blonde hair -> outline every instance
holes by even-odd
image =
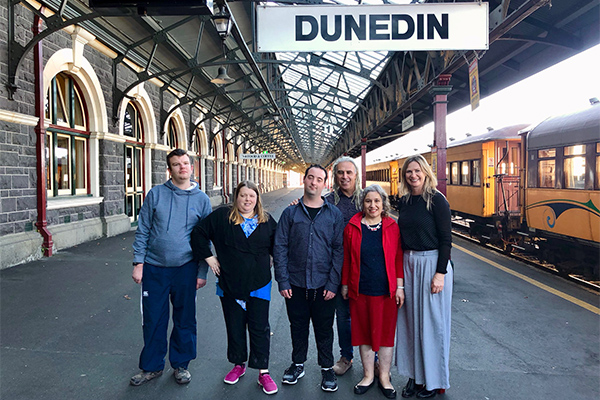
[[[422,155],[414,155],[406,159],[403,165],[400,176],[400,182],[399,193],[401,197],[407,200],[411,194],[411,189],[406,180],[406,171],[410,163],[415,162],[419,164],[419,166],[425,177],[423,187],[423,191],[421,195],[426,202],[427,206],[427,210],[431,210],[432,198],[437,192],[437,179],[430,166]]]
[[[266,223],[269,218],[268,214],[264,210],[262,204],[260,195],[258,187],[254,182],[245,180],[239,183],[236,188],[234,194],[233,206],[232,207],[229,214],[229,220],[236,225],[240,224],[244,222],[244,218],[241,214],[237,205],[237,201],[241,188],[246,187],[254,191],[257,197],[257,201],[255,206],[254,211],[259,223]]]
[[[361,199],[361,203],[360,203],[363,216],[365,215],[364,205],[364,201],[368,193],[374,192],[379,194],[382,200],[382,214],[381,212],[382,217],[388,217],[390,209],[390,204],[387,193],[382,189],[380,185],[376,184],[372,184],[365,188],[362,192]]]
[[[343,162],[350,162],[354,167],[356,176],[355,183],[354,192],[351,200],[353,204],[357,207],[361,206],[362,202],[361,195],[362,191],[361,186],[361,182],[358,167],[355,162],[352,158],[346,156],[342,156],[335,161],[333,165],[333,187],[332,185],[334,200],[334,204],[337,205],[340,199],[338,192],[339,188],[339,185],[337,181],[337,177],[338,165]]]

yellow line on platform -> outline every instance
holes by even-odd
[[[492,266],[521,279],[535,286],[564,299],[590,311],[600,316],[600,308],[596,307],[574,297],[553,288],[537,281],[522,274],[512,270],[473,252],[453,243],[453,247]]]

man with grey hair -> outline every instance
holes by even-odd
[[[337,159],[333,165],[333,173],[334,179],[333,190],[324,197],[330,203],[334,204],[342,212],[344,219],[344,226],[346,226],[350,220],[361,208],[360,199],[362,191],[358,177],[358,167],[352,158],[344,156]],[[336,319],[341,357],[335,364],[333,369],[337,376],[345,374],[352,365],[353,353],[353,349],[351,339],[351,329],[350,320],[349,301],[342,298],[342,296],[336,296]]]

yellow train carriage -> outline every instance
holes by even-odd
[[[376,184],[380,185],[385,192],[390,195],[390,190],[392,180],[390,176],[390,161],[383,161],[366,166],[366,185]]]
[[[531,130],[526,136],[527,158],[527,169],[525,195],[525,221],[528,227],[528,235],[541,239],[535,243],[542,251],[546,260],[556,265],[559,270],[566,273],[578,273],[598,279],[600,258],[600,105],[595,105],[585,110],[547,119]]]
[[[518,133],[528,125],[521,124],[491,131],[485,134],[453,142],[448,146],[447,155],[447,197],[452,210],[457,214],[481,218],[489,218],[509,215],[516,216],[520,214],[519,184],[520,150],[521,140]]]

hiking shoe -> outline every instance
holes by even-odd
[[[258,384],[263,388],[264,393],[268,394],[268,395],[277,393],[278,389],[277,385],[276,384],[268,373],[264,373],[266,374],[259,374],[258,380]]]
[[[161,370],[159,371],[141,371],[130,379],[130,384],[134,386],[139,386],[146,382],[147,382],[162,375],[163,371]]]
[[[302,378],[305,374],[303,365],[298,366],[293,362],[288,369],[286,369],[282,378],[282,382],[286,384],[292,385],[297,383],[298,379]]]
[[[336,376],[332,368],[327,369],[321,369],[322,377],[321,387],[323,391],[333,392],[338,390],[338,388]]]
[[[178,368],[174,370],[174,375],[175,379],[178,384],[186,384],[190,382],[191,380],[191,375],[189,371],[186,368],[182,367],[178,367]]]
[[[232,385],[237,383],[240,377],[244,376],[246,369],[245,364],[241,364],[243,365],[235,365],[231,371],[225,376],[224,381],[225,383],[230,384]]]
[[[344,375],[352,366],[352,360],[348,360],[347,358],[342,356],[335,364],[333,368],[334,373],[339,376]]]

